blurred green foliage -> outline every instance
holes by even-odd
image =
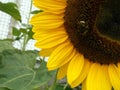
[[[0,2],[0,10],[10,15],[16,20],[21,21],[21,17],[20,13],[16,4],[11,2],[5,3]]]

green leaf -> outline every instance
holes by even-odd
[[[20,28],[20,32],[21,32],[26,34],[27,32],[27,28]]]
[[[68,86],[64,89],[65,85],[57,84],[55,90],[74,90]]]
[[[30,13],[32,14],[36,14],[44,11],[40,10],[35,10]]]
[[[0,40],[0,52],[1,52],[6,49],[14,49],[14,47],[12,45],[12,40],[6,40],[8,39],[4,40]]]
[[[36,58],[37,54],[35,52],[31,51],[22,52],[17,50],[5,50],[4,52],[3,50],[2,57],[2,63],[3,67],[1,68],[0,69],[0,87],[7,87],[14,90],[31,90],[41,86],[42,85],[46,84],[51,78],[53,74],[52,72],[48,72],[46,68],[46,63],[44,62],[42,62],[40,67],[38,69],[34,69],[34,66],[36,62]]]
[[[18,36],[17,37],[16,36],[14,40],[20,40],[22,38]]]
[[[0,87],[0,90],[11,90],[11,89]]]
[[[15,36],[19,36],[21,34],[20,30],[15,27],[13,27],[12,30],[13,35]]]
[[[29,28],[28,37],[29,39],[33,39],[33,38],[34,32],[33,34],[32,28]]]
[[[60,84],[57,85],[55,90],[64,90],[64,86],[62,85],[58,85]]]
[[[28,24],[22,23],[22,27],[27,28],[25,27],[30,28],[31,28],[31,24]]]
[[[16,4],[11,2],[5,3],[0,2],[0,10],[10,15],[11,16],[16,20],[17,20],[21,21],[21,17],[20,13]]]

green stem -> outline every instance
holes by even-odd
[[[27,37],[25,33],[24,35],[23,42],[22,51],[25,51],[27,43]]]
[[[68,83],[66,84],[65,85],[63,89],[63,90],[67,90],[66,89],[68,85]]]
[[[23,36],[23,40],[22,51],[25,51],[27,43],[28,43],[29,39],[27,38],[29,38],[27,34],[24,33]],[[30,15],[32,10],[32,0],[31,1],[29,13],[27,20],[27,23],[26,28],[30,27],[29,26]]]
[[[56,86],[57,76],[58,69],[57,72],[56,72],[54,81],[52,85],[49,89],[50,90],[55,90]]]
[[[27,21],[27,25],[29,25],[29,22],[32,9],[32,4],[33,4],[32,0],[31,1],[30,8],[28,17]]]

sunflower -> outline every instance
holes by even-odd
[[[47,64],[48,70],[51,70],[58,69],[57,79],[61,79],[65,77],[66,77],[68,82],[72,88],[76,87],[81,84],[82,84],[82,90],[110,90],[114,88],[116,90],[120,90],[120,4],[119,6],[120,0],[115,0],[113,3],[113,0],[34,0],[34,5],[39,8],[43,10],[43,12],[37,14],[32,17],[31,22],[33,26],[34,37],[37,41],[35,45],[39,48],[41,48],[40,55],[45,56],[50,56],[48,61]]]

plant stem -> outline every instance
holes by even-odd
[[[32,5],[33,1],[32,3],[33,0],[31,0],[30,8],[28,17],[27,21],[27,25],[29,25],[29,22],[32,9]]]
[[[28,40],[27,42],[27,38],[26,34],[24,34],[23,41],[22,51],[25,51],[26,47]]]
[[[63,90],[67,90],[66,89],[68,85],[68,83],[66,84],[65,85],[63,89]]]
[[[23,36],[24,36],[23,39],[22,51],[25,51],[27,43],[28,43],[29,39],[27,38],[29,38],[27,34],[24,33]],[[31,1],[29,12],[27,20],[26,28],[30,27],[29,26],[30,15],[32,10],[32,0]]]
[[[49,89],[50,90],[55,90],[56,86],[57,76],[58,69],[55,75],[54,81],[52,85]]]

